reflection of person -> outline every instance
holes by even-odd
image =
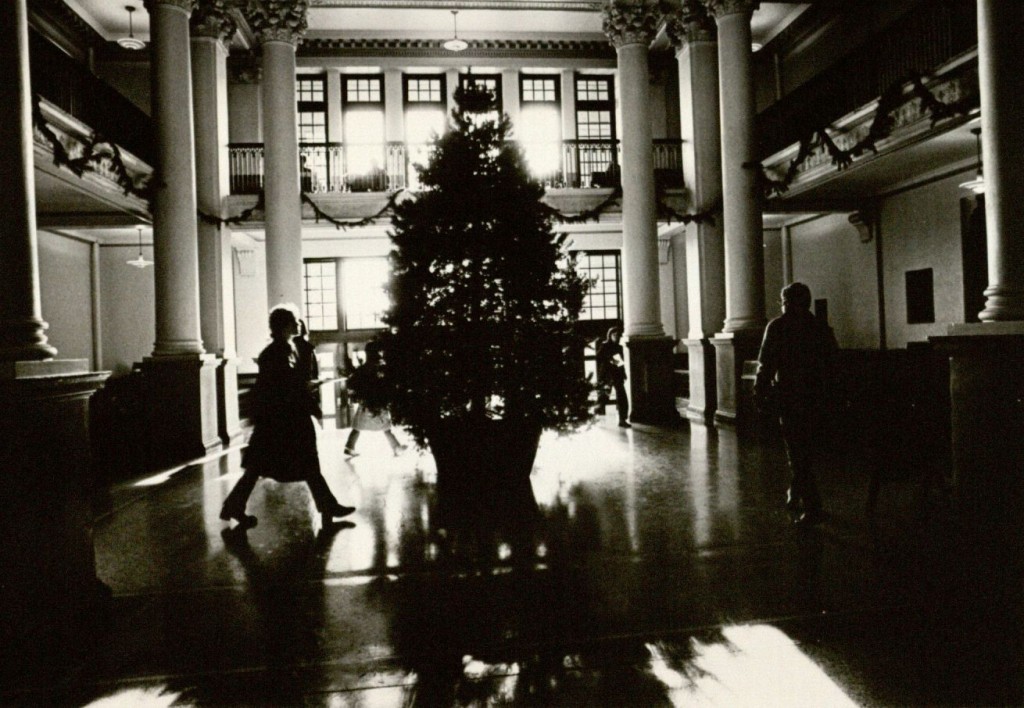
[[[825,385],[837,347],[834,335],[827,323],[818,319],[810,312],[811,296],[809,288],[802,283],[791,283],[781,290],[783,315],[770,321],[765,331],[758,358],[759,364],[755,385],[755,394],[760,405],[778,415],[792,475],[791,484],[787,494],[787,507],[795,522],[812,524],[822,521],[822,505],[813,470],[813,460],[817,447]]]
[[[292,341],[298,330],[298,319],[292,306],[280,305],[271,310],[269,319],[272,341],[258,356],[259,369],[252,393],[253,401],[253,431],[242,459],[244,473],[224,502],[220,515],[223,520],[236,520],[243,527],[255,526],[256,518],[245,513],[247,501],[259,477],[266,476],[282,482],[305,481],[308,485],[317,508],[327,523],[353,512],[354,508],[342,505],[334,497],[320,471],[315,428],[311,416],[316,413],[309,394],[306,374],[297,368],[298,356]]]
[[[627,428],[632,427],[628,421],[629,411],[629,403],[625,386],[626,375],[623,348],[619,341],[621,337],[621,330],[615,326],[608,330],[606,337],[599,346],[596,353],[598,376],[598,382],[605,387],[610,387],[614,389],[619,422],[619,427]]]
[[[374,414],[361,403],[354,417],[352,428],[345,445],[344,452],[346,456],[353,457],[358,455],[355,446],[362,431],[382,431],[387,439],[395,457],[408,448],[399,442],[391,429],[392,425],[390,415],[386,409]],[[368,342],[365,347],[366,362],[351,374],[348,382],[349,388],[357,392],[362,388],[371,386],[373,381],[379,377],[381,365],[383,361],[379,345],[375,342]]]

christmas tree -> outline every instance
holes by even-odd
[[[509,141],[510,125],[506,115],[497,120],[484,117],[494,106],[494,96],[480,88],[459,88],[450,131],[434,140],[427,165],[419,168],[422,192],[396,206],[392,239],[390,295],[392,303],[384,318],[388,329],[377,338],[384,355],[382,374],[371,390],[355,390],[354,395],[372,408],[389,408],[396,423],[405,426],[421,446],[427,442],[434,448],[442,427],[456,426],[469,439],[488,421],[504,421],[523,430],[536,430],[534,445],[542,429],[568,431],[589,419],[588,397],[592,389],[582,370],[584,341],[574,331],[589,283],[577,273],[562,236],[552,232],[553,210],[541,201],[544,188],[528,174],[519,146]]]

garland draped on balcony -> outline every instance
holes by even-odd
[[[32,118],[34,127],[40,132],[50,145],[53,156],[53,163],[59,167],[66,167],[80,178],[87,172],[98,172],[98,164],[105,158],[109,158],[116,182],[122,189],[126,196],[131,195],[151,203],[154,183],[152,175],[136,180],[128,172],[117,144],[101,136],[95,130],[83,144],[82,154],[78,157],[72,158],[42,114],[40,94],[33,94]]]
[[[766,168],[759,162],[744,163],[743,167],[757,170],[758,178],[766,197],[777,196],[787,191],[802,165],[815,147],[823,144],[833,163],[840,172],[850,166],[855,158],[867,152],[878,153],[877,143],[890,136],[895,127],[894,111],[914,98],[920,99],[923,109],[929,113],[932,128],[943,119],[969,114],[977,105],[976,96],[970,95],[950,103],[943,102],[925,86],[922,75],[914,72],[890,85],[880,97],[877,109],[867,134],[847,150],[840,149],[827,131],[829,126],[810,129],[800,141],[797,155],[790,163],[782,179],[774,179],[768,175]],[[909,83],[913,89],[912,96],[904,97],[904,89]]]

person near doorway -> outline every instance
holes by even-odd
[[[782,315],[770,321],[766,328],[760,349],[755,384],[755,396],[760,408],[768,414],[778,417],[787,453],[791,476],[786,505],[794,522],[801,525],[818,524],[824,519],[822,504],[813,467],[821,441],[825,390],[838,346],[832,329],[810,311],[811,291],[804,283],[793,282],[781,290]]]
[[[354,512],[355,508],[339,504],[321,473],[318,455],[316,433],[312,417],[316,412],[309,394],[307,373],[298,369],[298,354],[292,341],[298,331],[297,309],[290,305],[279,305],[272,309],[268,318],[272,342],[258,356],[258,374],[252,391],[253,407],[253,431],[242,457],[243,474],[222,505],[220,519],[227,521],[236,520],[241,528],[256,526],[257,518],[245,513],[248,499],[260,477],[269,477],[281,482],[306,481],[325,526]]]
[[[599,384],[606,390],[610,388],[614,390],[619,427],[630,428],[629,418],[629,403],[625,387],[626,375],[624,359],[624,351],[620,342],[622,331],[617,327],[612,327],[607,332],[606,337],[597,348],[596,357]]]
[[[376,412],[370,410],[361,402],[353,419],[353,425],[345,445],[344,454],[348,457],[358,457],[355,447],[362,431],[378,431],[383,432],[395,456],[398,456],[408,448],[398,440],[392,429],[391,417],[387,410]],[[366,344],[364,350],[366,358],[364,364],[355,369],[349,378],[348,387],[358,394],[361,388],[372,386],[371,382],[378,378],[383,361],[382,353],[378,344],[372,341]]]

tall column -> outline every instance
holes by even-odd
[[[667,30],[677,49],[680,89],[680,107],[684,178],[690,188],[692,209],[699,214],[720,207],[722,200],[721,144],[717,32],[713,18],[699,0],[681,0],[677,13],[668,18]],[[723,230],[720,214],[715,214],[713,221],[689,225],[680,236],[678,247],[674,246],[679,268],[685,268],[688,286],[689,332],[681,332],[688,355],[690,397],[686,413],[689,419],[700,422],[711,422],[717,407],[717,380],[715,350],[710,340],[722,329],[725,318],[725,284]]]
[[[985,197],[989,284],[985,291],[987,302],[979,317],[983,322],[951,325],[948,336],[931,338],[949,358],[954,491],[959,509],[982,543],[1004,544],[1007,553],[1019,553],[1024,523],[1020,511],[1024,503],[1024,478],[1021,474],[1021,461],[1024,457],[1024,313],[1024,185],[1017,173],[1017,162],[1024,147],[1024,108],[1019,99],[1024,91],[1024,75],[1013,68],[1019,57],[1018,29],[1024,22],[1024,5],[1014,0],[978,0],[978,62],[986,190]]]
[[[1024,81],[1015,63],[1019,61],[1019,29],[1004,23],[1019,20],[1022,14],[1019,5],[1011,0],[978,0],[979,48],[979,81],[984,165],[986,185],[985,202],[989,284],[985,292],[987,302],[979,317],[983,322],[1024,321],[1024,180],[1019,179],[1019,158],[1024,152],[1024,132],[1019,121],[1024,117],[1024,110],[1019,103]]]
[[[763,229],[761,202],[755,171],[744,166],[756,160],[755,111],[750,21],[753,12],[759,5],[759,0],[704,0],[716,19],[718,30],[719,86],[721,122],[726,318],[722,332],[715,338],[718,400],[715,418],[721,422],[743,421],[754,413],[752,397],[742,388],[744,361],[755,359],[765,324]]]
[[[603,10],[603,29],[616,49],[622,112],[622,167],[623,255],[625,307],[625,333],[628,339],[632,419],[639,422],[665,422],[676,418],[672,385],[672,340],[665,335],[660,313],[659,269],[649,90],[648,47],[654,36],[660,17],[656,2],[649,0],[606,0]]]
[[[189,21],[194,5],[193,0],[145,0],[150,16],[152,105],[160,179],[155,192],[153,214],[155,276],[156,340],[153,354],[142,362],[148,401],[148,438],[151,464],[156,467],[201,456],[221,446],[217,432],[216,387],[216,357],[205,353],[200,330],[199,269],[193,101]]]
[[[294,0],[288,4],[269,0],[248,0],[248,18],[262,48],[262,96],[265,176],[264,180],[268,306],[288,302],[302,306],[302,233],[298,154],[296,91],[296,46],[306,29],[308,0]]]
[[[38,260],[27,8],[27,0],[6,0],[0,4],[0,102],[5,112],[0,124],[0,142],[6,162],[0,173],[0,376],[0,467],[3,471],[5,503],[0,511],[0,536],[8,540],[0,546],[0,603],[9,609],[0,620],[0,664],[6,666],[29,642],[43,655],[55,653],[82,636],[78,634],[108,593],[97,579],[92,535],[89,400],[110,373],[89,371],[89,360],[57,360],[57,350],[48,344],[41,309]]]
[[[200,210],[210,216],[223,217],[222,200],[230,192],[228,168],[227,41],[238,29],[233,17],[212,0],[201,0],[191,19],[192,33],[191,47],[193,78],[197,202]],[[229,445],[240,440],[242,433],[239,422],[236,363],[232,249],[229,229],[222,224],[209,222],[201,218],[197,222],[199,254],[199,282],[202,337],[206,347],[221,359],[217,369],[218,432],[223,442]]]

